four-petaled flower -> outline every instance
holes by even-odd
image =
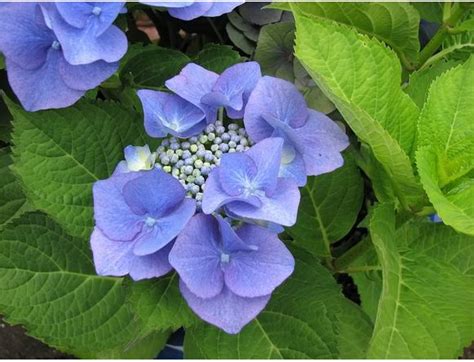
[[[167,8],[170,15],[181,20],[192,20],[202,16],[207,17],[216,17],[230,12],[238,6],[244,3],[244,0],[235,1],[231,2],[227,1],[209,1],[203,2],[190,0],[192,1],[145,1],[139,0],[140,2],[148,5]]]
[[[99,274],[118,276],[129,274],[132,278],[136,280],[164,275],[171,270],[167,258],[173,239],[180,233],[195,212],[195,200],[185,198],[185,192],[181,184],[170,175],[159,169],[154,170],[114,174],[110,179],[97,181],[93,186],[94,206],[94,213],[96,226],[91,238],[91,243],[96,269]]]
[[[272,292],[294,271],[294,260],[291,254],[275,234],[262,227],[247,224],[234,231],[229,224],[220,217],[198,214],[191,219],[185,229],[179,235],[169,256],[169,260],[180,276],[180,290],[190,307],[203,319],[229,333],[237,333],[263,309],[269,300]]]
[[[247,132],[254,142],[258,142],[269,137],[281,137],[285,140],[280,173],[281,177],[293,177],[299,186],[304,186],[308,175],[317,175],[330,172],[342,166],[344,161],[341,153],[349,144],[348,137],[338,125],[322,113],[308,108],[304,99],[293,83],[276,78],[266,76],[260,79],[252,93],[245,110],[244,122]]]
[[[219,166],[212,171],[206,183],[203,199],[202,208],[204,213],[211,214],[223,206],[230,216],[246,219],[261,220],[287,226],[293,225],[296,221],[297,213],[300,197],[298,187],[292,179],[278,177],[280,166],[283,142],[282,138],[269,138],[261,141],[244,153],[233,153],[223,155]]]

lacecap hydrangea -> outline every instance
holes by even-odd
[[[90,241],[98,274],[117,276],[129,275],[136,280],[162,276],[174,269],[180,277],[180,290],[191,309],[203,319],[229,333],[237,333],[265,307],[273,292],[294,270],[294,258],[278,236],[285,226],[292,226],[296,221],[300,197],[299,186],[305,185],[307,176],[330,172],[344,164],[341,153],[349,144],[344,131],[324,114],[308,108],[304,99],[292,83],[261,74],[259,65],[253,61],[234,65],[219,75],[194,64],[187,64],[178,75],[166,81],[167,91],[139,90],[138,95],[143,105],[145,129],[150,136],[161,139],[161,145],[153,151],[147,146],[128,146],[125,150],[125,160],[120,162],[112,176],[95,184],[93,190],[96,225]]]

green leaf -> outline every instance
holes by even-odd
[[[414,72],[410,75],[409,83],[405,90],[405,91],[412,99],[417,105],[421,109],[422,109],[427,98],[429,89],[433,81],[440,75],[449,69],[458,64],[458,62],[454,61],[439,61],[434,64],[430,67]]]
[[[175,330],[183,326],[188,327],[195,323],[196,318],[181,296],[178,285],[178,277],[176,273],[171,274],[157,279],[135,283],[130,298],[130,305],[138,316],[146,322],[141,332],[146,333],[153,330],[162,330],[171,329]]]
[[[232,49],[232,47],[225,45],[211,44],[209,43],[199,52],[194,60],[194,62],[198,64],[211,71],[218,73],[222,73],[226,69],[231,66],[240,62],[241,60],[240,54]]]
[[[5,67],[5,62],[3,54],[0,53],[0,70],[4,69]]]
[[[284,22],[282,23],[270,24],[262,27],[255,52],[255,59],[260,65],[264,74],[284,79],[293,82],[295,78],[293,67],[293,49],[295,34],[295,25],[290,22]]]
[[[0,234],[0,311],[10,324],[23,324],[27,329],[29,334],[56,348],[85,358],[126,356],[141,341],[136,337],[141,330],[141,321],[132,313],[126,302],[128,289],[123,286],[125,279],[96,276],[92,262],[88,243],[81,239],[69,236],[60,226],[43,214],[37,213],[27,213],[7,226]],[[141,356],[140,351],[132,356]]]
[[[415,224],[409,223],[396,233],[394,211],[391,205],[386,204],[377,206],[372,216],[370,224],[370,231],[383,271],[383,285],[375,327],[367,357],[374,359],[409,359],[414,358],[435,359],[456,358],[461,354],[464,347],[471,343],[474,332],[474,325],[469,317],[474,309],[474,290],[472,286],[474,282],[474,239],[455,232],[447,226],[430,223]]]
[[[14,119],[14,130],[12,138],[15,145],[13,149],[14,161],[13,169],[19,176],[29,199],[36,208],[49,214],[70,233],[76,236],[89,237],[93,226],[92,186],[95,181],[109,177],[119,161],[123,159],[123,149],[128,145],[143,145],[150,141],[144,134],[141,117],[122,108],[117,104],[110,102],[101,102],[95,103],[84,101],[66,109],[32,113],[26,112],[9,100],[8,105]]]
[[[444,223],[459,231],[470,235],[474,235],[474,175],[463,177],[459,186],[450,190],[447,186],[444,190],[439,181],[439,175],[443,173],[441,169],[442,162],[438,157],[432,147],[422,147],[417,153],[417,164],[421,180],[431,202]]]
[[[152,46],[149,46],[138,49],[134,48],[132,55],[124,61],[120,71],[120,78],[125,79],[135,88],[161,89],[164,85],[165,81],[178,74],[181,70],[191,60],[184,54],[176,50]]]
[[[186,330],[185,341],[185,353],[187,358],[226,358],[230,359],[307,358],[361,358],[365,356],[368,340],[372,327],[370,322],[357,305],[344,298],[339,287],[329,272],[319,264],[317,259],[302,251],[294,250],[296,261],[296,268],[292,277],[274,293],[270,302],[263,312],[237,335],[229,335],[214,327],[203,323]]]
[[[353,27],[362,33],[375,37],[389,45],[407,65],[412,65],[416,62],[419,50],[419,45],[418,32],[420,19],[418,13],[410,4],[404,3],[387,3],[389,2],[377,3],[373,2],[369,3],[305,3],[291,3],[292,10],[299,13],[317,20],[328,19]]]
[[[421,18],[428,21],[436,23],[441,24],[443,19],[443,2],[411,2],[411,4],[419,13]]]
[[[4,226],[30,209],[30,208],[20,184],[12,173],[9,168],[12,162],[8,148],[0,149],[0,226],[0,230],[4,228]]]
[[[255,43],[245,37],[245,35],[241,32],[233,25],[229,22],[226,26],[226,30],[227,34],[232,42],[233,43],[240,49],[245,53],[248,55],[252,55],[255,50]]]
[[[384,168],[391,180],[397,196],[406,208],[416,208],[424,202],[424,193],[414,173],[409,156],[412,150],[419,111],[416,105],[400,88],[400,80],[401,70],[400,65],[394,53],[378,41],[353,32],[346,26],[328,22],[319,23],[296,12],[297,35],[296,40],[296,55],[320,88],[336,106],[361,141],[369,145],[375,157]]]
[[[421,113],[418,128],[418,147],[431,146],[438,156],[438,179],[441,187],[465,175],[474,169],[474,88],[474,56],[469,61],[444,73],[432,83],[426,103]]]
[[[331,173],[309,178],[306,186],[301,189],[301,198],[296,225],[286,230],[294,239],[297,245],[318,256],[331,256],[330,245],[343,238],[352,228],[362,205],[363,197],[363,180],[352,156],[346,152],[344,166]]]

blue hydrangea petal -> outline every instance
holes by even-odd
[[[255,62],[237,63],[228,68],[221,74],[213,87],[211,92],[204,96],[201,100],[204,103],[218,107],[225,106],[232,118],[242,118],[245,105],[252,91],[261,77],[261,72],[259,64]]]
[[[63,80],[67,86],[73,89],[85,91],[96,87],[115,73],[119,67],[119,63],[109,63],[102,61],[97,61],[91,64],[79,65],[71,65],[63,58],[60,63],[58,70]]]
[[[140,177],[143,173],[138,172],[134,173],[130,173],[116,174],[109,179],[97,181],[93,186],[94,216],[96,225],[109,239],[120,241],[129,241],[135,238],[142,229],[143,218],[133,213],[123,198],[123,187],[130,181]]]
[[[213,298],[200,298],[191,292],[184,282],[180,280],[180,291],[190,307],[197,315],[205,321],[218,327],[230,334],[236,334],[240,332],[244,326],[250,322],[263,310],[270,299],[271,295],[253,298],[246,298],[238,296],[225,287],[221,293]]]
[[[299,187],[306,185],[307,181],[307,177],[305,163],[302,155],[297,152],[291,145],[287,145],[289,146],[283,148],[293,149],[294,156],[289,155],[287,159],[291,159],[292,160],[286,163],[285,154],[285,150],[283,153],[282,162],[280,166],[279,173],[279,177],[289,178],[293,179]]]
[[[225,271],[225,281],[226,285],[231,291],[240,296],[247,297],[258,297],[270,294],[285,280],[291,275],[294,269],[294,259],[289,251],[281,240],[275,234],[264,228],[253,225],[246,224],[237,230],[237,234],[242,240],[256,246],[254,250],[232,254],[228,265]]]
[[[179,8],[192,5],[195,1],[143,1],[139,0],[140,3],[152,6],[162,7],[171,8]]]
[[[322,113],[310,109],[308,120],[304,126],[294,129],[288,131],[289,137],[302,155],[304,159],[307,175],[317,175],[330,172],[342,166],[344,161],[340,152],[349,146],[349,138],[337,124]]]
[[[219,177],[220,185],[227,195],[232,196],[236,196],[240,195],[244,192],[245,188],[252,184],[254,179],[257,174],[257,166],[250,156],[243,153],[230,153],[228,154],[224,154],[220,162]]]
[[[288,125],[291,127],[300,127],[305,124],[308,116],[308,110],[304,98],[293,84],[284,80],[268,76],[264,76],[259,80],[248,101],[245,112],[244,119],[245,127],[250,137],[257,142],[272,135],[274,129],[281,125]]]
[[[56,39],[52,31],[38,20],[42,15],[37,3],[8,3],[2,5],[0,13],[0,53],[4,54],[5,58],[16,65],[28,70],[36,69],[44,64],[48,53],[53,43]]]
[[[230,196],[224,191],[220,185],[219,176],[220,169],[216,168],[211,172],[206,181],[205,186],[202,203],[202,211],[206,214],[211,214],[227,203],[238,200],[247,203],[256,207],[261,206],[261,202],[258,198],[254,196],[248,197],[243,197],[242,195],[234,196]]]
[[[196,209],[196,204],[195,200],[187,198],[182,201],[176,208],[165,215],[156,219],[156,223],[152,226],[144,225],[142,231],[137,237],[135,246],[133,250],[136,255],[146,255],[154,253],[164,247],[176,237],[185,227],[188,222],[194,214]],[[167,189],[161,189],[161,193],[164,194],[163,190]]]
[[[213,87],[219,76],[215,73],[207,70],[199,65],[191,63],[184,67],[178,75],[166,81],[166,86],[177,95],[198,107],[206,114],[207,123],[215,122],[217,109],[213,106],[206,105],[201,102],[202,97],[211,92]]]
[[[48,53],[46,61],[43,65],[36,69],[32,70],[25,69],[21,67],[7,58],[5,62],[8,70],[7,74],[10,86],[20,101],[24,108],[28,111],[35,111],[47,109],[52,109],[68,107],[78,101],[84,93],[83,91],[72,89],[66,84],[60,75],[58,69],[62,61],[62,56],[60,52],[52,50]]]
[[[125,161],[128,171],[132,171],[134,172],[143,170],[147,170],[151,169],[154,165],[156,155],[152,153],[148,145],[142,146],[143,147],[128,145],[124,150]]]
[[[187,21],[192,20],[204,15],[208,11],[212,8],[212,2],[195,2],[189,6],[170,8],[168,11],[170,15],[176,18]]]
[[[267,195],[271,196],[277,184],[281,160],[282,156],[283,138],[273,137],[262,140],[250,148],[245,154],[255,162],[258,170],[254,181],[258,187],[264,189]]]
[[[246,239],[244,242],[240,237],[234,230],[231,226],[228,221],[224,220],[225,219],[218,215],[215,217],[218,223],[218,224],[222,247],[223,252],[230,255],[230,260],[232,260],[234,255],[240,252],[244,252],[255,251],[258,247],[250,239]],[[227,272],[227,266],[226,268],[226,274]]]
[[[110,63],[116,62],[124,56],[127,50],[128,42],[124,33],[117,27],[113,25],[109,27],[101,35],[97,35],[99,24],[98,22],[88,22],[85,28],[78,29],[66,23],[52,3],[43,3],[41,5],[45,14],[51,22],[51,26],[59,41],[63,50],[64,56],[69,63],[74,65],[87,64],[100,60],[103,60]]]
[[[150,136],[155,137],[163,137],[170,133],[179,137],[187,137],[198,133],[204,129],[206,125],[204,118],[205,116],[202,110],[191,103],[176,95],[159,91],[147,90],[139,90],[137,93],[142,103],[145,117],[145,129]]]
[[[226,208],[231,211],[234,215],[245,218],[268,221],[286,226],[291,226],[295,224],[296,220],[300,198],[300,194],[297,185],[293,180],[289,179],[280,178],[274,192],[273,197],[260,196],[261,206],[257,207],[251,205],[240,201],[234,201],[226,204]]]
[[[115,241],[108,238],[96,227],[91,236],[91,246],[95,268],[98,275],[111,276],[123,276],[129,274],[133,280],[138,280],[147,279],[162,276],[169,272],[172,268],[168,261],[168,255],[171,248],[171,244],[168,246],[153,254],[145,256],[136,256],[132,251],[134,245],[134,241]]]
[[[178,207],[182,202],[185,196],[185,191],[181,183],[169,174],[160,169],[156,168],[150,171],[140,171],[141,176],[132,180],[123,186],[123,197],[130,208],[136,215],[147,215],[157,219],[167,215],[172,212],[174,208]]]
[[[70,25],[76,28],[80,29],[86,26],[88,20],[92,14],[93,4],[85,2],[56,2],[55,5],[59,13],[64,20]]]
[[[201,214],[197,214],[191,219],[186,227],[179,235],[169,256],[169,261],[192,292],[194,294],[202,298],[211,298],[221,293],[224,283],[224,279],[223,272],[220,265],[220,252],[218,243],[219,237],[217,222],[212,216]]]
[[[224,1],[214,1],[211,8],[202,16],[211,17],[216,17],[230,12],[236,8],[238,6],[244,3],[245,1],[246,0],[242,0],[238,1],[234,1],[232,2],[227,1],[223,2]]]

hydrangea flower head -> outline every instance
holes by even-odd
[[[307,108],[305,100],[294,85],[290,82],[272,77],[266,76],[260,79],[251,95],[246,108],[244,117],[245,127],[253,141],[258,142],[268,137],[281,137],[285,140],[280,174],[281,176],[294,178],[300,187],[306,184],[306,175],[317,175],[330,172],[342,166],[343,160],[340,152],[349,146],[348,138],[339,126],[322,113]]]
[[[232,2],[219,0],[217,1],[208,1],[204,2],[196,1],[175,1],[177,2],[169,1],[140,1],[140,2],[148,5],[167,8],[170,15],[181,20],[192,20],[202,16],[209,17],[216,17],[232,11],[236,7],[244,3],[244,0],[236,1]]]
[[[118,62],[110,63],[100,60],[80,65],[74,65],[67,61],[64,45],[48,22],[39,4],[35,3],[10,3],[2,5],[0,13],[0,52],[4,54],[9,83],[25,109],[31,111],[54,108],[63,108],[75,103],[86,91],[97,86],[113,74],[118,68]]]
[[[41,6],[44,13],[47,24],[55,33],[62,46],[64,55],[67,61],[72,65],[88,64],[99,60],[103,60],[109,63],[118,62],[125,54],[128,46],[127,39],[124,33],[117,27],[112,24],[124,7],[124,2],[56,2],[54,3],[42,3]]]
[[[153,170],[115,174],[108,179],[96,182],[93,187],[94,205],[94,214],[96,226],[91,242],[94,255],[94,261],[99,274],[114,275],[123,275],[129,273],[135,279],[161,275],[169,271],[169,266],[165,263],[157,264],[154,269],[144,272],[142,267],[138,268],[140,260],[159,259],[166,259],[166,255],[169,250],[165,249],[180,232],[195,212],[195,200],[185,198],[185,191],[180,183],[171,176],[161,170],[154,168]]]
[[[256,219],[287,226],[293,225],[296,221],[300,195],[296,184],[293,180],[278,177],[280,167],[283,142],[282,138],[268,138],[256,144],[244,153],[234,153],[224,155],[218,167],[212,171],[206,183],[202,204],[203,212],[210,214],[223,206],[230,215],[248,219]]]
[[[180,290],[192,309],[205,320],[221,328],[228,333],[237,333],[259,313],[266,305],[272,292],[294,271],[294,260],[291,254],[275,234],[262,227],[246,224],[235,231],[223,218],[200,214],[194,216],[176,241],[168,259],[180,276]]]

